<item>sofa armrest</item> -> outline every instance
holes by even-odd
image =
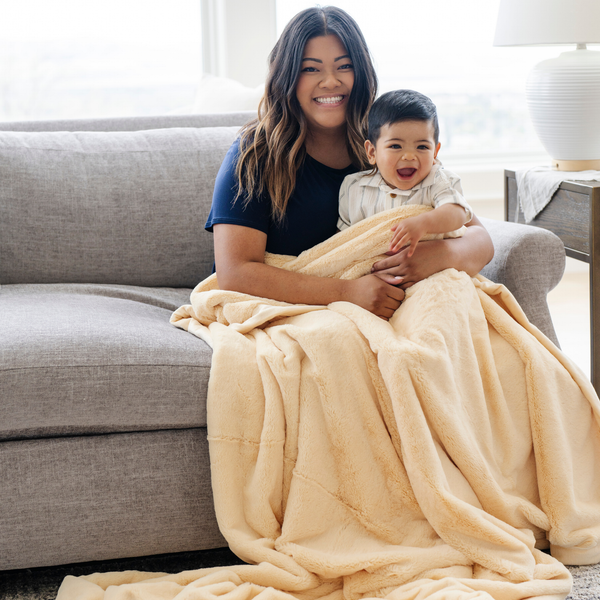
[[[553,233],[537,227],[483,218],[479,218],[492,238],[495,250],[494,259],[480,271],[482,275],[495,282],[504,284],[516,298],[530,321],[559,347],[558,339],[555,332],[547,302],[547,295],[560,281],[563,275],[566,262],[563,242]]]

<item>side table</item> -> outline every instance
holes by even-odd
[[[590,289],[590,331],[591,353],[591,381],[597,391],[600,392],[600,181],[579,182],[565,181],[560,186],[550,202],[529,225],[540,227],[555,233],[564,243],[567,256],[589,263]],[[517,185],[515,171],[504,170],[504,202],[505,220],[520,223],[526,223],[517,201]]]

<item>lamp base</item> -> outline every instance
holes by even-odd
[[[559,171],[575,171],[596,170],[600,170],[600,159],[594,160],[564,160],[552,159],[552,167]]]
[[[600,52],[586,49],[584,44],[578,44],[578,49],[561,53],[558,57],[543,61],[534,67],[530,73],[527,81],[526,92],[532,122],[542,144],[551,157],[562,157],[561,161],[552,161],[564,163],[558,170],[579,170],[594,168],[593,166],[581,166],[588,161],[592,162],[600,157]]]

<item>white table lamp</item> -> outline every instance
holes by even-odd
[[[526,94],[529,110],[536,133],[553,160],[553,165],[557,170],[576,171],[589,169],[600,170],[600,52],[587,49],[585,44],[600,43],[600,0],[501,0],[493,46],[548,45],[576,44],[576,50],[562,53],[556,58],[543,61],[534,67],[527,79]]]

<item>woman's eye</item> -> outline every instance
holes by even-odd
[[[351,64],[345,64],[340,66],[340,69],[348,70],[349,69],[353,69],[353,65]]]

